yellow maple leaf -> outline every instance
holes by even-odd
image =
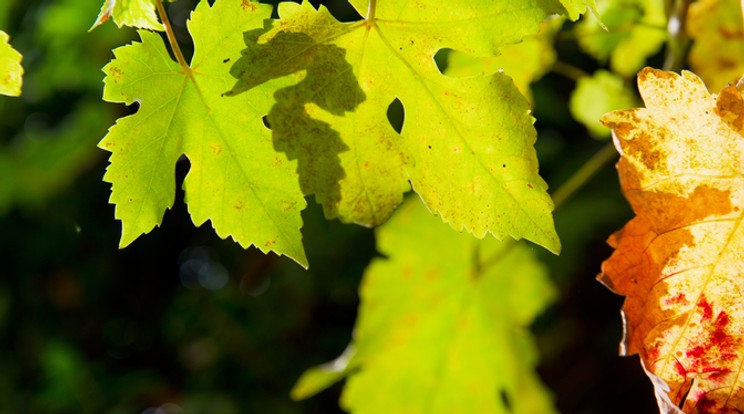
[[[735,86],[729,86],[716,95],[711,95],[700,78],[690,72],[674,73],[647,68],[638,74],[638,86],[647,107],[607,113],[601,121],[613,131],[613,140],[622,157],[617,165],[623,190],[636,215],[624,228],[610,237],[609,244],[617,250],[603,264],[599,279],[612,290],[627,297],[623,306],[624,336],[621,346],[621,355],[639,354],[645,369],[653,381],[662,413],[678,411],[678,406],[690,413],[744,412],[744,210],[744,99]]]
[[[744,25],[741,12],[741,5],[739,0],[701,0],[691,4],[687,20],[687,30],[693,41],[689,56],[690,66],[705,82],[713,90],[719,90],[731,83],[736,83],[744,71]]]

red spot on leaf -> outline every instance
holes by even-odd
[[[706,295],[701,295],[698,305],[702,313],[702,321],[704,322],[709,321],[712,317],[713,313],[711,304],[707,300]]]

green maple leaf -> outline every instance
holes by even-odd
[[[604,138],[609,138],[611,131],[602,125],[599,120],[604,114],[615,110],[632,108],[639,105],[637,97],[624,82],[622,78],[608,71],[598,70],[591,76],[583,77],[578,80],[576,87],[571,96],[569,107],[574,118],[584,124],[593,137]]]
[[[286,255],[303,265],[307,264],[301,241],[301,212],[306,203],[297,181],[296,166],[272,148],[271,133],[262,123],[261,116],[269,111],[273,100],[267,91],[282,87],[282,81],[278,80],[237,97],[223,96],[235,81],[229,74],[230,62],[239,59],[243,32],[260,27],[271,11],[271,7],[239,0],[220,0],[211,8],[206,1],[199,3],[188,25],[196,49],[190,67],[180,66],[171,59],[159,35],[148,31],[139,31],[142,42],[115,49],[116,58],[104,68],[105,74],[104,100],[129,104],[140,102],[137,114],[120,119],[99,145],[112,153],[104,180],[112,183],[111,203],[116,204],[116,215],[123,225],[121,245],[125,246],[160,223],[165,210],[173,205],[175,194],[174,164],[184,153],[192,165],[184,183],[187,204],[194,223],[200,225],[209,219],[220,237],[231,236],[244,247],[253,244],[260,249]]]
[[[9,43],[9,37],[4,31],[0,31],[0,94],[11,96],[18,96],[21,94],[22,82],[23,68],[21,64],[22,57],[20,53],[14,49]]]
[[[97,18],[90,30],[91,30],[113,17],[113,20],[118,27],[128,26],[159,31],[164,30],[162,25],[157,18],[155,0],[105,0],[105,1]]]
[[[458,230],[465,229],[481,239],[488,231],[500,239],[507,235],[531,240],[557,253],[561,247],[550,216],[553,206],[540,176],[533,146],[536,134],[527,102],[507,76],[501,73],[457,79],[440,74],[433,57],[441,48],[455,49],[474,56],[498,55],[500,48],[537,32],[546,15],[563,10],[558,3],[535,0],[515,2],[509,0],[456,3],[417,0],[403,3],[381,2],[369,9],[366,1],[351,1],[358,11],[368,15],[364,21],[341,24],[323,8],[317,11],[309,4],[280,3],[280,20],[245,36],[247,47],[232,73],[239,79],[231,93],[238,95],[274,78],[292,78],[296,85],[276,92],[277,104],[269,115],[276,147],[298,162],[301,185],[306,194],[314,194],[327,216],[371,226],[387,220],[411,184],[430,209]],[[400,136],[389,124],[385,111],[396,98],[403,103],[405,119]]]
[[[378,250],[388,258],[373,260],[362,280],[360,312],[352,348],[334,363],[308,371],[293,390],[293,398],[304,398],[346,375],[350,377],[342,396],[342,405],[356,414],[371,413],[541,413],[554,412],[549,396],[534,372],[537,354],[527,326],[555,295],[542,265],[537,262],[530,248],[523,244],[489,238],[479,242],[468,235],[455,233],[429,214],[419,201],[412,199],[403,205],[392,219],[378,230]],[[420,248],[424,240],[427,248]]]

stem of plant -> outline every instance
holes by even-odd
[[[166,34],[172,50],[179,64],[190,77],[191,74],[191,69],[184,57],[174,33],[173,29],[161,0],[155,0],[156,7],[161,20],[165,28]]]
[[[566,181],[553,193],[552,197],[556,210],[562,206],[568,199],[580,189],[603,167],[618,155],[611,141],[604,146],[593,156],[586,162]]]
[[[678,71],[682,68],[690,41],[686,31],[686,25],[688,10],[693,0],[676,0],[673,5],[668,16],[668,22],[667,29],[669,37],[667,43],[668,47],[663,69],[669,71]]]

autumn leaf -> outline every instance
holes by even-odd
[[[610,237],[609,242],[616,250],[603,265],[599,279],[615,292],[626,296],[623,312],[625,330],[621,348],[623,356],[638,353],[656,388],[657,399],[663,412],[673,412],[678,405],[687,413],[744,412],[744,377],[740,374],[744,360],[744,143],[744,99],[735,86],[729,86],[716,95],[710,95],[701,79],[688,71],[680,75],[647,68],[638,74],[638,85],[647,108],[616,111],[605,115],[601,121],[612,130],[616,146],[622,157],[617,165],[623,190],[636,215],[623,229]]]
[[[537,260],[533,251],[526,244],[489,238],[479,241],[467,234],[454,232],[428,211],[418,199],[412,198],[401,206],[391,220],[377,230],[378,249],[386,258],[375,259],[367,269],[362,282],[360,311],[352,346],[335,362],[307,371],[293,391],[294,398],[304,398],[348,375],[341,403],[344,408],[356,414],[429,414],[446,413],[473,414],[506,412],[544,414],[554,412],[550,396],[534,371],[537,354],[528,326],[556,294],[545,269]]]
[[[440,73],[433,58],[440,49],[450,48],[475,56],[496,56],[500,49],[538,31],[541,22],[549,15],[561,11],[559,6],[530,1],[516,3],[508,0],[455,3],[418,0],[401,4],[358,0],[351,2],[366,19],[358,22],[340,23],[323,7],[316,11],[308,1],[300,5],[288,2],[279,4],[280,21],[268,24],[265,30],[246,34],[246,49],[241,60],[235,64],[233,74],[239,79],[231,93],[238,95],[274,78],[292,78],[297,85],[274,92],[277,103],[267,117],[273,129],[275,147],[298,161],[298,175],[305,195],[314,194],[328,217],[370,226],[385,223],[411,186],[431,210],[457,230],[466,230],[482,239],[488,232],[498,237],[525,238],[558,253],[560,244],[552,223],[552,204],[540,175],[533,146],[536,136],[527,102],[507,76],[500,73],[456,79]],[[397,99],[403,104],[405,118],[400,135],[392,128],[386,116],[387,108]]]
[[[690,49],[689,58],[690,66],[705,82],[711,90],[720,90],[730,83],[734,83],[744,74],[744,23],[742,19],[741,3],[737,0],[702,0],[691,3],[687,21],[687,29],[693,42]]]
[[[140,105],[136,114],[119,119],[99,145],[112,153],[104,180],[112,183],[111,203],[116,204],[116,217],[122,220],[121,246],[125,246],[160,223],[165,210],[172,206],[175,198],[175,164],[183,154],[190,161],[190,170],[183,183],[187,205],[194,223],[200,225],[209,219],[220,237],[231,236],[244,247],[254,245],[260,249],[286,255],[303,265],[307,264],[301,240],[301,212],[306,205],[295,174],[296,165],[274,150],[269,129],[264,126],[261,117],[268,112],[273,100],[263,87],[237,97],[224,96],[234,81],[228,72],[232,62],[238,59],[243,45],[243,33],[262,26],[271,13],[271,6],[249,3],[250,7],[241,7],[241,0],[219,0],[212,8],[205,0],[199,3],[187,26],[194,39],[195,52],[190,67],[181,66],[171,59],[159,34],[140,30],[141,42],[115,49],[115,60],[105,66],[104,100]],[[266,86],[270,91],[287,84],[279,80]]]
[[[21,64],[22,57],[20,53],[14,49],[9,43],[9,36],[4,32],[0,30],[0,95],[17,96],[21,95],[23,68]]]

